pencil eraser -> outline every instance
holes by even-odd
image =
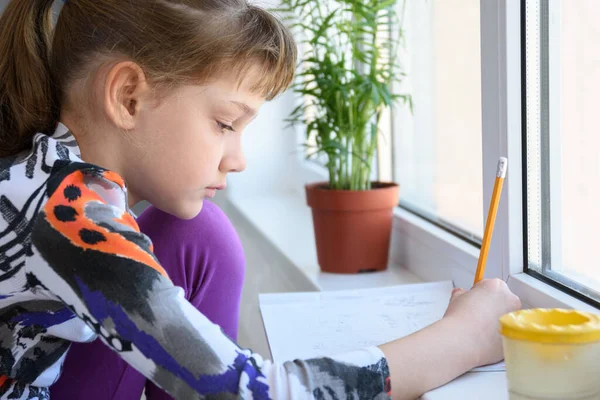
[[[499,160],[497,170],[497,177],[504,178],[505,178],[507,169],[507,158],[503,157],[502,156]]]

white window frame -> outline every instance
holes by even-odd
[[[504,184],[502,200],[499,207],[495,229],[488,259],[488,270],[492,276],[508,280],[512,275],[522,273],[524,257],[523,235],[522,150],[521,98],[522,94],[521,79],[521,19],[520,0],[481,0],[481,6],[482,106],[484,217],[488,212],[497,164],[499,157],[505,156],[509,159],[507,179]]]
[[[531,7],[537,14],[546,15],[547,19],[538,20],[528,15],[527,23],[533,25],[533,35],[540,35],[532,43],[528,40],[527,46],[548,42],[548,49],[542,47],[534,49],[541,57],[528,61],[526,78],[528,90],[534,90],[539,87],[542,93],[539,99],[528,96],[528,105],[527,116],[533,115],[533,126],[527,127],[548,136],[547,142],[534,143],[543,148],[530,152],[529,156],[539,156],[534,161],[542,171],[547,170],[548,176],[542,176],[542,182],[550,176],[551,184],[548,192],[542,192],[544,187],[534,187],[534,192],[540,192],[538,198],[529,203],[528,211],[550,220],[550,226],[540,223],[541,234],[550,238],[549,245],[551,249],[546,249],[547,243],[537,243],[534,247],[541,248],[541,254],[533,255],[529,254],[527,262],[532,275],[581,298],[586,298],[586,292],[590,294],[591,304],[598,305],[597,289],[588,289],[585,284],[561,272],[565,267],[562,255],[563,246],[562,239],[562,217],[563,209],[561,192],[562,188],[562,137],[561,57],[561,46],[554,45],[561,42],[561,24],[562,4],[561,0],[529,0],[526,7]],[[540,198],[547,196],[552,199],[547,210],[543,210]],[[546,161],[542,159],[545,152],[549,153]],[[549,255],[549,259],[544,257],[544,254]],[[545,99],[548,93],[552,95]]]
[[[532,116],[528,124],[533,131],[538,132],[547,129],[549,136],[547,144],[536,143],[537,146],[547,146],[549,163],[547,167],[551,177],[560,177],[562,160],[561,125],[562,115],[561,111],[560,58],[560,46],[549,47],[542,56],[540,44],[542,33],[541,21],[536,20],[533,16],[526,24],[532,24],[536,37],[529,43],[536,48],[530,49],[540,55],[536,59],[530,60],[526,75],[528,90],[539,89],[553,94],[547,99],[531,97],[528,101],[528,106],[527,114]],[[561,179],[553,179],[549,193],[542,194],[539,181],[534,188],[534,192],[538,193],[538,198],[529,203],[529,212],[540,214],[540,196],[549,195],[552,200],[548,211],[551,222],[549,235],[552,246],[550,250],[550,259],[553,270],[560,270],[562,266],[562,214]],[[560,6],[561,0],[547,0],[548,8],[548,27],[548,43],[557,43],[560,39]],[[536,268],[543,269],[547,264],[540,254],[533,262]],[[528,2],[537,14],[541,13],[542,4],[540,0]],[[544,169],[541,165],[541,151],[534,152],[538,158],[533,161],[538,169]],[[547,82],[542,81],[542,63],[546,64],[545,56],[547,59]],[[542,112],[542,107],[548,108]],[[543,229],[537,226],[533,229]],[[530,267],[532,262],[530,257],[529,261]],[[548,124],[544,128],[541,124]],[[530,235],[533,228],[529,228]]]

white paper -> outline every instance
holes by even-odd
[[[408,335],[425,327],[442,318],[448,304],[453,286],[451,281],[404,285],[381,288],[322,292],[285,293],[277,294],[259,294],[260,308],[273,360],[279,362],[333,355],[360,348],[379,345]],[[484,366],[480,371],[503,370],[503,365]]]
[[[506,370],[505,363],[506,362],[502,361],[501,362],[494,364],[484,366],[472,369],[470,372],[497,372],[504,371]]]

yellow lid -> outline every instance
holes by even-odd
[[[537,309],[521,310],[504,315],[500,318],[501,334],[507,338],[544,343],[588,343],[600,340],[600,316],[593,314],[574,310],[558,309]]]

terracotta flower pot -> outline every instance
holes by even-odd
[[[399,186],[394,183],[374,182],[371,190],[364,191],[328,190],[328,183],[320,183],[306,185],[307,204],[312,208],[313,220],[319,265],[322,271],[334,273],[354,273],[385,270],[387,267],[393,215],[393,209],[398,203]]]

